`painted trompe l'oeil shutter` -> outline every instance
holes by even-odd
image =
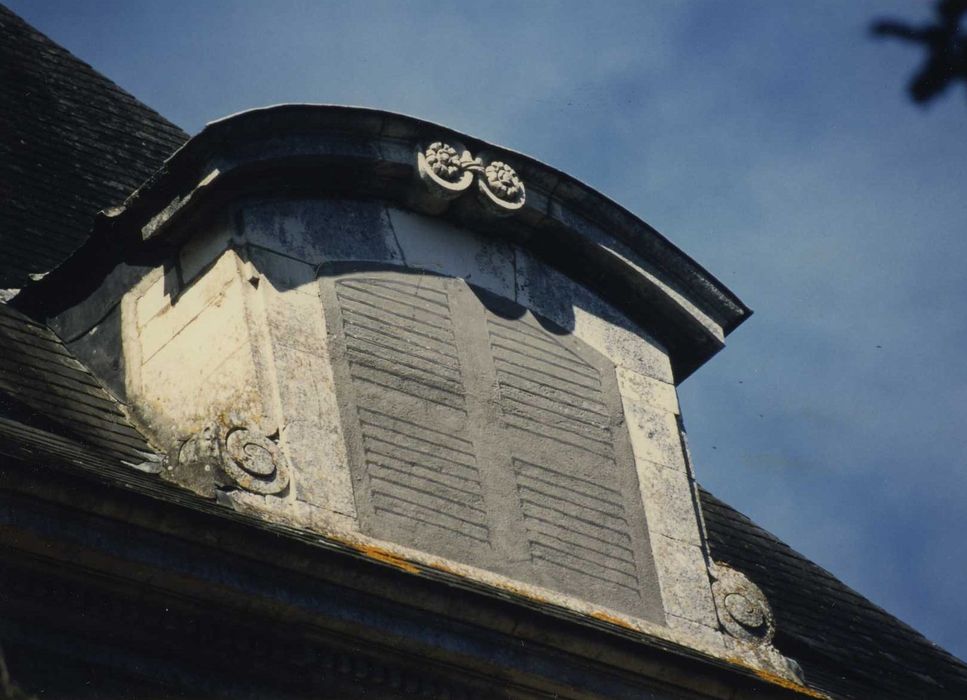
[[[321,277],[341,409],[349,448],[360,527],[364,533],[561,592],[640,617],[658,618],[660,605],[653,568],[636,472],[624,421],[612,363],[568,333],[511,301],[474,288],[463,280],[404,270],[365,270]]]

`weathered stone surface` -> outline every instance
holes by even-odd
[[[191,283],[205,268],[219,258],[222,254],[231,244],[234,232],[226,214],[217,220],[209,227],[198,235],[189,238],[180,251],[178,258],[180,269],[181,283],[186,285]]]
[[[514,250],[507,244],[488,240],[478,234],[456,228],[437,219],[411,213],[391,207],[388,212],[395,236],[402,250],[406,266],[461,278],[504,297],[515,298],[515,277]]]
[[[171,307],[174,299],[180,292],[177,269],[173,264],[151,270],[131,292],[134,299],[135,322],[138,330],[142,328],[153,318]]]
[[[701,547],[686,543],[655,533],[651,538],[661,589],[663,602],[666,613],[709,627],[717,627],[717,618],[711,590],[707,564]]]
[[[688,475],[682,471],[639,459],[638,464],[638,474],[649,525],[649,530],[689,544],[701,546],[701,537],[698,525],[698,516]]]
[[[250,245],[245,252],[256,271],[276,290],[280,293],[292,291],[307,294],[318,297],[318,291],[315,286],[317,275],[317,266],[273,251]]]
[[[278,388],[282,428],[282,446],[293,465],[295,498],[317,507],[351,517],[356,515],[343,434],[335,400],[335,387],[329,356],[327,333],[317,286],[313,284],[301,284],[277,289],[270,280],[280,281],[278,274],[269,274],[260,288],[265,304],[275,384]],[[305,266],[266,252],[258,259],[263,262],[272,259],[272,270],[285,270],[287,281],[296,282]]]
[[[202,313],[207,307],[217,307],[226,300],[226,295],[238,295],[241,291],[236,287],[231,293],[228,289],[238,282],[237,260],[234,254],[229,253],[222,256],[209,273],[174,296],[165,290],[165,284],[173,283],[168,273],[152,285],[138,301],[137,305],[142,357],[146,363],[155,353]]]
[[[199,489],[198,476],[207,476],[211,483],[211,487],[228,485],[239,487],[248,492],[261,495],[276,494],[286,489],[289,484],[289,467],[277,444],[277,435],[263,435],[259,429],[250,429],[229,418],[227,422],[210,421],[173,451],[166,475],[183,484],[190,484],[205,495],[213,495],[206,484]]]
[[[617,377],[636,462],[639,483],[650,532],[668,542],[666,547],[655,542],[658,569],[666,613],[682,615],[683,601],[694,595],[709,597],[709,583],[704,558],[695,554],[701,554],[702,538],[682,439],[677,415],[678,407],[674,386],[618,366]],[[695,549],[682,548],[675,545],[686,545]],[[708,620],[698,620],[709,625]]]
[[[160,384],[174,374],[173,356],[190,353],[189,344],[206,348],[178,371],[203,392],[179,380],[155,389],[154,402],[180,415],[192,405],[190,422],[199,426],[216,410],[237,421],[246,416],[277,444],[288,471],[286,488],[265,493],[234,494],[235,507],[298,526],[348,529],[525,581],[640,618],[663,621],[666,612],[700,624],[709,622],[686,604],[696,594],[711,599],[677,420],[678,406],[667,356],[660,346],[584,288],[516,248],[433,219],[373,203],[320,200],[305,209],[293,202],[272,200],[243,205],[234,237],[216,228],[180,256],[182,269],[201,273],[182,289],[161,273],[138,294],[135,319],[142,383]],[[344,263],[369,265],[355,272]]]
[[[554,321],[612,360],[617,365],[667,383],[673,382],[670,360],[665,351],[641,329],[637,328],[621,314],[582,286],[519,249],[515,258],[517,274],[517,299],[519,303]]]
[[[402,262],[402,256],[396,243],[383,203],[373,200],[317,199],[307,200],[270,199],[272,200],[247,202],[240,207],[239,222],[240,234],[249,242],[267,249],[281,252],[288,256],[314,265],[335,261],[351,261]]]
[[[725,644],[721,632],[715,627],[708,626],[707,624],[698,623],[672,614],[666,614],[667,625],[672,629],[682,633],[690,640],[697,640],[713,649],[725,649]]]
[[[625,416],[636,458],[640,460],[646,460],[685,472],[686,466],[678,421],[675,414],[633,400],[625,399]]]
[[[494,241],[441,221],[373,202],[263,200],[241,204],[232,235],[217,226],[179,254],[180,278],[159,268],[127,300],[126,343],[136,339],[137,385],[163,442],[181,444],[172,425],[201,427],[214,420],[227,452],[227,435],[242,427],[262,437],[286,481],[278,487],[232,462],[194,480],[177,463],[170,477],[199,492],[230,489],[227,504],[270,520],[326,532],[356,533],[484,571],[635,618],[661,623],[674,618],[684,633],[708,634],[717,625],[678,424],[678,405],[668,357],[658,344],[594,294],[509,243]]]
[[[770,645],[775,633],[775,620],[769,603],[762,591],[745,575],[720,562],[714,562],[710,567],[713,580],[712,591],[719,619],[728,634],[737,639],[760,645]]]
[[[620,366],[615,369],[622,395],[629,401],[646,405],[675,414],[680,414],[676,388],[672,385]]]
[[[237,397],[239,392],[258,391],[240,283],[236,280],[226,282],[219,280],[220,284],[212,284],[209,290],[212,295],[184,299],[185,305],[165,318],[161,315],[141,332],[140,398],[169,417],[173,422],[197,415],[200,406],[206,399],[219,402],[226,408],[233,405],[231,397]],[[213,394],[200,394],[207,387]],[[197,397],[205,397],[201,403]]]

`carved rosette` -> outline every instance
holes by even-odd
[[[513,168],[504,162],[496,160],[489,163],[484,169],[484,177],[478,178],[478,187],[485,200],[491,207],[506,213],[511,213],[521,208],[525,201],[525,190],[522,182]]]
[[[454,145],[441,142],[434,142],[424,149],[419,150],[417,155],[419,175],[430,191],[442,199],[449,200],[458,197],[471,186],[474,178],[473,166],[480,166],[479,162],[474,161],[468,150],[458,143]]]
[[[484,165],[485,158],[475,157],[459,142],[446,143],[439,141],[417,150],[417,162],[420,178],[434,196],[444,200],[453,200],[468,190],[476,179],[481,200],[490,211],[498,215],[509,215],[523,207],[526,197],[524,185],[514,169],[504,161],[494,160]]]
[[[762,591],[743,574],[717,561],[710,569],[713,578],[712,591],[719,620],[727,633],[737,639],[759,645],[770,645],[775,632],[774,618],[768,601]]]
[[[178,460],[181,466],[196,470],[213,471],[223,474],[231,484],[253,493],[262,494],[275,494],[285,489],[289,482],[289,471],[284,457],[275,441],[264,435],[243,427],[224,428],[215,423],[209,423],[203,429],[183,443],[178,453]]]
[[[426,165],[434,175],[449,182],[457,182],[463,177],[464,171],[460,163],[460,155],[454,147],[441,142],[435,142],[428,147],[424,153]],[[463,153],[468,153],[463,148]]]

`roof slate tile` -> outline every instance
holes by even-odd
[[[920,698],[939,700],[967,697],[967,666],[913,629],[874,604],[704,489],[700,489],[700,499],[712,557],[742,572],[758,585],[769,600],[776,618],[776,647],[802,665],[809,683],[837,698]]]
[[[58,265],[86,239],[96,212],[119,203],[161,165],[165,159],[187,140],[187,134],[30,26],[0,4],[0,148],[0,279],[0,288],[19,288],[28,282],[31,274],[44,274]]]

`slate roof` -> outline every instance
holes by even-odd
[[[188,138],[186,134],[0,6],[0,252],[0,288],[22,286],[32,273],[44,273],[65,259],[86,237],[96,211],[120,203]],[[705,490],[700,493],[712,557],[743,572],[761,587],[775,609],[777,647],[803,665],[807,682],[837,698],[967,698],[967,666],[848,587]],[[107,475],[117,474],[121,463],[151,469],[150,448],[113,397],[47,327],[0,303],[0,453],[29,462],[55,461]]]
[[[783,653],[797,660],[805,670],[807,683],[838,698],[883,698],[926,699],[967,698],[967,666],[907,625],[881,609],[704,489],[700,494],[711,556],[743,572],[762,589],[772,606],[776,622],[775,646]]]
[[[86,239],[95,212],[119,204],[188,138],[187,134],[0,5],[0,216],[0,289],[23,287],[32,274],[43,274],[59,264]]]
[[[0,417],[42,429],[52,434],[71,438],[98,449],[103,458],[140,466],[148,459],[150,464],[154,455],[144,438],[132,425],[118,403],[83,364],[74,358],[57,336],[44,325],[30,319],[5,304],[0,304]]]

